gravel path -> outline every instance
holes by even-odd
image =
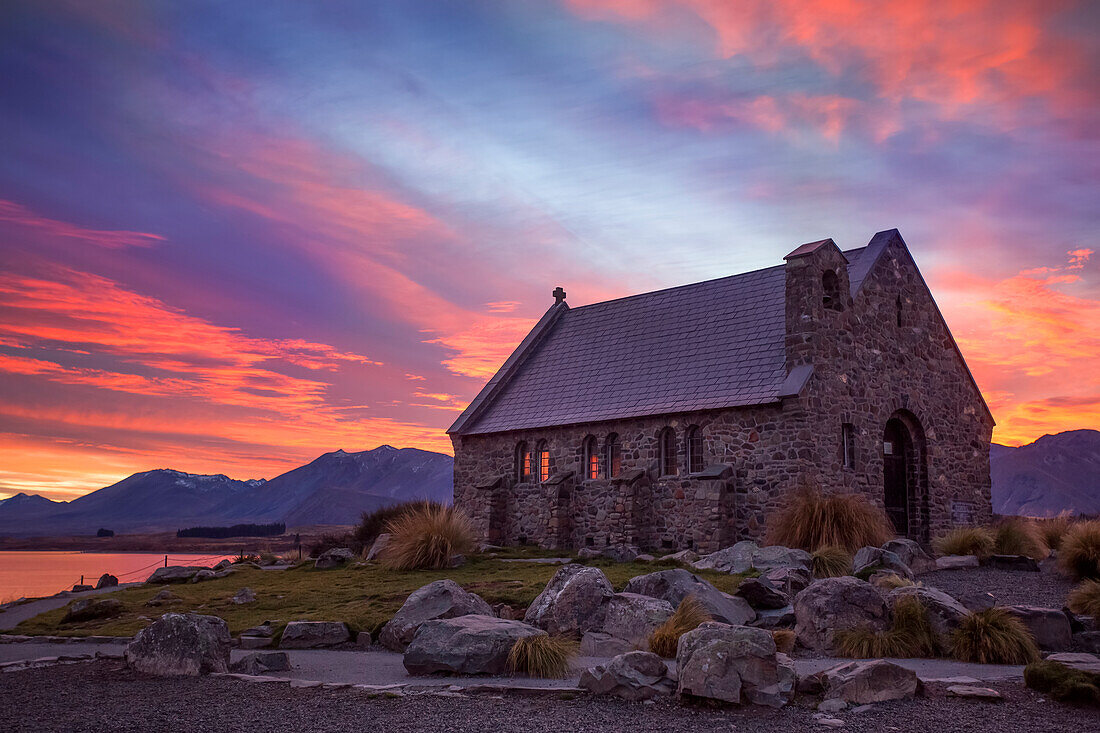
[[[282,685],[260,685],[219,678],[157,678],[134,674],[115,661],[89,663],[0,674],[0,730],[33,732],[186,730],[200,733],[208,731],[352,731],[360,733],[366,728],[393,733],[422,730],[479,733],[514,731],[521,733],[679,731],[686,733],[714,730],[771,733],[829,730],[815,723],[812,711],[794,706],[778,711],[767,709],[717,709],[683,706],[673,701],[645,704],[585,696],[562,699],[551,697],[416,696],[397,698],[373,697],[356,690],[293,689]],[[863,713],[844,712],[834,716],[846,721],[843,730],[860,732],[885,731],[1017,731],[1063,733],[1100,730],[1100,710],[1074,708],[1051,702],[1016,684],[996,683],[1007,699],[999,704],[947,698],[938,686],[931,686],[926,697],[915,700],[880,704]]]
[[[1045,569],[1041,572],[1013,571],[982,567],[971,569],[938,571],[922,575],[917,578],[926,585],[935,587],[955,597],[959,597],[974,592],[991,592],[999,605],[1027,605],[1062,609],[1074,585],[1072,581],[1049,569]]]

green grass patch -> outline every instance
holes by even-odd
[[[1073,669],[1057,662],[1045,661],[1039,661],[1029,664],[1025,669],[1024,674],[1025,684],[1029,687],[1052,697],[1057,700],[1073,704],[1088,705],[1100,707],[1100,675]]]

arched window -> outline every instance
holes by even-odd
[[[677,453],[675,437],[675,433],[670,427],[666,427],[661,432],[659,436],[659,468],[661,476],[671,476],[678,474],[677,465]]]
[[[547,481],[550,476],[550,452],[546,440],[539,442],[538,447],[536,452],[538,468],[538,480],[541,482]]]
[[[532,458],[531,453],[526,442],[517,443],[515,460],[516,462],[516,479],[518,483],[530,482],[532,474]]]
[[[841,311],[843,307],[840,290],[840,283],[839,278],[834,270],[826,270],[823,274],[822,278],[823,292],[823,304],[825,308]]]
[[[607,438],[605,444],[603,469],[605,478],[610,479],[616,477],[621,471],[621,446],[619,436],[615,433],[610,433]]]
[[[590,434],[583,441],[583,450],[584,474],[586,478],[591,480],[600,478],[599,453],[596,438]]]
[[[699,426],[693,425],[687,429],[685,443],[687,458],[687,468],[689,473],[696,473],[700,472],[704,469],[703,450],[703,442]]]

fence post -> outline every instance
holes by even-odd
[[[164,562],[164,567],[168,567],[168,557],[169,556],[165,555]]]

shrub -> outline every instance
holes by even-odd
[[[814,578],[823,578],[840,577],[850,573],[852,565],[852,555],[842,547],[834,546],[825,546],[814,551],[812,555],[812,570]]]
[[[383,565],[391,569],[403,570],[436,569],[446,568],[455,554],[469,553],[474,546],[472,525],[466,515],[454,507],[435,504],[422,506],[406,512],[390,520],[385,528],[392,536],[380,559]]]
[[[860,494],[844,494],[826,495],[814,487],[803,487],[793,493],[787,505],[770,517],[768,524],[768,538],[771,543],[802,549],[812,552],[830,546],[837,546],[853,552],[864,546],[880,546],[894,535],[893,529],[883,510]]]
[[[318,557],[325,552],[331,549],[338,548],[350,548],[352,543],[352,538],[350,534],[341,535],[325,534],[315,540],[310,546],[308,551],[310,557]]]
[[[660,626],[651,633],[649,640],[649,646],[651,651],[665,658],[672,658],[676,656],[679,638],[684,634],[694,629],[703,623],[711,620],[711,616],[699,600],[692,595],[684,597],[673,614]]]
[[[1092,616],[1095,625],[1100,629],[1100,581],[1092,580],[1085,580],[1070,593],[1068,600],[1068,607],[1074,613]]]
[[[383,533],[387,524],[398,517],[411,511],[429,508],[440,508],[444,506],[436,502],[424,500],[418,501],[406,502],[385,507],[371,512],[362,512],[358,525],[352,533],[351,549],[358,554],[369,549],[378,535]]]
[[[1049,661],[1038,661],[1030,664],[1024,669],[1024,678],[1026,686],[1049,695],[1059,701],[1076,704],[1088,704],[1100,707],[1100,675],[1074,669],[1060,663]]]
[[[516,641],[510,650],[507,662],[509,670],[514,673],[543,678],[562,678],[569,675],[572,659],[576,656],[577,646],[575,642],[565,637],[540,634],[521,638]]]
[[[1058,550],[1061,544],[1062,539],[1070,527],[1071,521],[1070,516],[1066,511],[1054,517],[1041,519],[1035,521],[1035,525],[1045,545],[1052,550]]]
[[[995,539],[992,532],[986,527],[960,527],[951,530],[933,541],[933,546],[936,552],[941,555],[974,555],[984,559],[993,553],[995,545]]]
[[[1066,532],[1059,549],[1059,563],[1064,570],[1076,579],[1100,579],[1100,519],[1073,523]]]
[[[773,629],[771,633],[778,652],[786,654],[792,653],[794,649],[797,637],[795,631],[788,629]]]
[[[934,657],[942,651],[943,643],[934,629],[924,604],[914,596],[904,596],[895,602],[890,629],[878,631],[865,627],[836,631],[834,642],[841,655],[857,658],[869,658],[890,657],[901,658]]]
[[[958,628],[951,635],[951,654],[960,661],[986,664],[1028,664],[1039,659],[1039,652],[1033,637],[1021,621],[1002,608],[994,607],[983,611],[970,613],[963,617]]]
[[[1003,519],[994,528],[994,550],[997,554],[1010,555],[1021,555],[1041,560],[1049,556],[1049,549],[1044,542],[1037,526],[1033,522],[1017,517]]]
[[[242,550],[230,561],[234,564],[253,563],[258,563],[260,559],[259,555],[245,552],[247,551]]]

